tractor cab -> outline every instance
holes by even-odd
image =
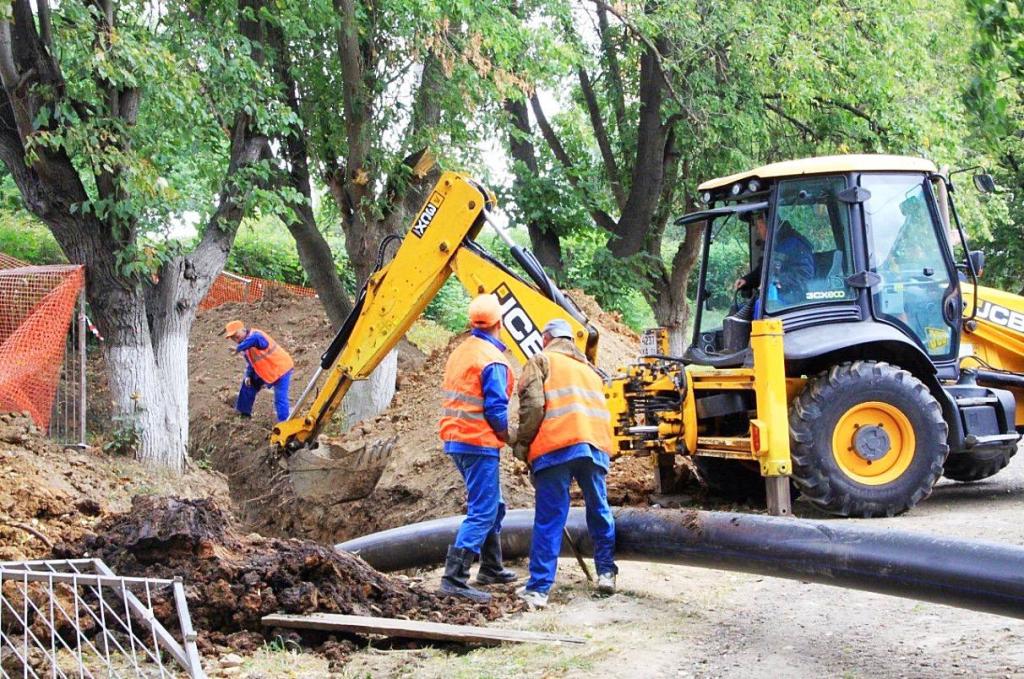
[[[830,363],[827,354],[855,345],[873,344],[888,347],[948,379],[955,379],[962,305],[958,276],[950,245],[945,181],[931,162],[922,159],[879,155],[849,155],[782,162],[707,182],[698,187],[706,209],[682,217],[675,223],[705,230],[691,344],[685,356],[687,362],[721,368],[751,366],[750,331],[753,319],[781,319],[786,334],[786,361],[802,372]]]

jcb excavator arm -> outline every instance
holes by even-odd
[[[490,221],[510,249],[511,254],[533,280],[528,283],[473,242],[497,202],[491,192],[464,175],[448,171],[442,175],[398,249],[393,260],[368,277],[354,309],[321,359],[320,368],[298,401],[290,419],[275,426],[270,442],[286,452],[313,445],[354,381],[367,378],[404,335],[453,272],[471,296],[493,292],[501,303],[503,323],[502,339],[521,362],[541,350],[541,327],[556,316],[567,319],[574,330],[577,343],[592,361],[596,358],[598,335],[583,313],[553,284],[530,252],[517,247],[502,229]],[[305,402],[324,372],[327,376],[306,411],[302,412]]]

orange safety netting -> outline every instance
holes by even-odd
[[[27,411],[40,428],[47,429],[64,359],[66,338],[72,319],[77,298],[84,284],[84,269],[80,266],[61,265],[51,266],[28,266],[11,257],[0,255],[0,411]]]
[[[28,263],[0,252],[0,269],[18,268],[23,267],[30,266]]]
[[[241,276],[227,272],[223,272],[215,280],[207,296],[200,304],[200,310],[207,310],[228,302],[253,303],[260,300],[271,290],[287,290],[295,295],[303,297],[316,297],[316,291],[310,288],[249,276]]]

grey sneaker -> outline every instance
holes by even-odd
[[[517,597],[526,603],[531,609],[536,608],[546,608],[548,600],[548,595],[546,594],[526,589],[524,586],[516,590]]]
[[[611,595],[615,593],[616,574],[613,572],[598,574],[597,588],[600,593],[604,595]]]

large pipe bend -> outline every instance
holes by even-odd
[[[869,528],[842,523],[787,519],[758,515],[687,510],[648,509],[616,509],[616,558],[714,568],[801,580],[916,599],[1024,619],[1024,547],[938,537],[917,533]],[[379,570],[390,571],[441,564],[464,516],[454,516],[388,530],[341,543],[335,548],[357,554]],[[505,516],[501,533],[504,556],[508,558],[528,557],[534,511],[514,509]],[[583,509],[571,509],[566,527],[583,553],[593,554]],[[562,554],[569,555],[569,546],[563,541]]]

